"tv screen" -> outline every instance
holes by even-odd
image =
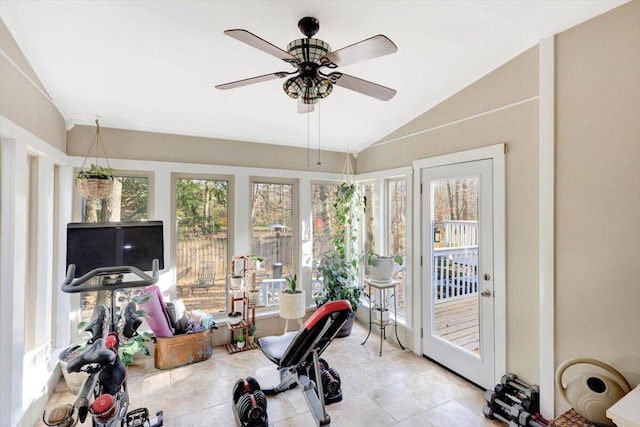
[[[151,271],[153,259],[159,259],[159,269],[164,269],[163,242],[163,221],[147,221],[141,222],[78,223],[69,223],[67,227],[67,265],[76,264],[75,277],[79,277],[96,268],[119,266],[134,266],[143,271]]]

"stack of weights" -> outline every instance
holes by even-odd
[[[493,390],[486,390],[485,397],[486,404],[483,408],[483,414],[490,419],[497,419],[505,423],[510,427],[544,427],[548,426],[548,421],[543,418],[539,413],[539,387],[536,385],[531,386],[521,381],[513,374],[507,374],[502,376],[501,383],[497,384]]]
[[[243,379],[239,379],[235,384],[233,390],[233,400],[236,410],[237,420],[242,427],[268,427],[267,406],[267,400],[265,394],[260,390],[260,386],[256,379],[252,377],[248,377]]]
[[[341,401],[343,397],[341,387],[341,381],[339,373],[334,368],[330,368],[328,363],[324,359],[320,358],[318,363],[319,363],[320,380],[322,385],[324,400],[327,405]],[[314,377],[314,370],[311,370],[311,380],[318,382]]]

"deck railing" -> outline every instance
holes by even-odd
[[[477,246],[478,242],[478,221],[447,220],[442,222],[445,229],[445,237],[444,246],[449,248],[460,247]]]
[[[473,294],[478,292],[478,246],[471,246],[452,248],[433,248],[433,269],[432,273],[435,301],[445,300]]]

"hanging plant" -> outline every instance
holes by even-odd
[[[87,199],[105,199],[110,197],[113,192],[114,182],[113,170],[111,169],[102,140],[100,136],[100,128],[98,120],[96,120],[96,133],[83,162],[80,170],[76,176],[76,186],[80,194]],[[96,146],[96,162],[92,163],[89,169],[85,169],[85,165],[88,158],[94,145]],[[101,148],[107,167],[99,166],[98,161],[98,156]]]
[[[316,300],[317,306],[328,302],[343,299],[350,300],[353,312],[357,310],[362,292],[362,287],[358,282],[358,273],[362,259],[355,249],[358,225],[364,208],[364,201],[357,185],[353,179],[348,179],[338,185],[332,205],[337,223],[331,240],[335,251],[324,255],[318,267],[319,271],[323,278],[323,295]]]

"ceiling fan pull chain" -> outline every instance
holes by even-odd
[[[309,169],[310,165],[310,120],[309,116],[310,114],[308,112],[307,117],[307,166]]]
[[[317,165],[321,165],[320,152],[320,139],[321,135],[320,118],[320,102],[318,102],[318,109],[317,107],[318,115],[318,140]]]

